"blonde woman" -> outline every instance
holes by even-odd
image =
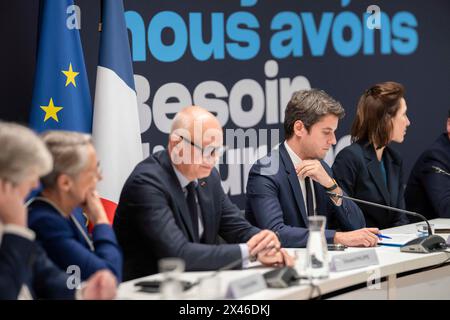
[[[96,190],[96,185],[101,177],[95,150],[90,135],[75,132],[59,131],[50,131],[43,134],[42,138],[53,158],[54,166],[52,171],[41,179],[43,189],[29,206],[29,227],[36,232],[37,239],[42,245],[51,259],[61,268],[65,270],[71,266],[77,266],[80,270],[82,280],[86,279],[98,270],[109,269],[120,282],[122,271],[122,254],[111,226],[110,226]],[[85,213],[93,227],[91,235],[86,228],[86,221],[80,209]]]

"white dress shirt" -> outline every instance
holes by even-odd
[[[190,182],[182,173],[177,170],[175,166],[172,165],[173,168],[184,194],[185,198],[187,198],[187,186]],[[199,239],[203,236],[204,230],[204,225],[202,217],[202,213],[201,208],[199,204],[197,195],[195,192],[195,198],[197,206],[198,217],[198,221]],[[249,253],[247,244],[244,243],[239,245],[243,262],[242,263],[242,267],[245,268],[250,264],[249,259]],[[198,181],[196,178],[195,181],[196,185],[198,185]],[[204,213],[207,214],[209,213]]]
[[[303,161],[302,160],[290,147],[286,141],[284,141],[284,144],[292,162],[293,162],[295,168],[299,164]],[[305,205],[305,209],[307,210],[306,189],[306,184],[305,179],[298,176],[298,178],[300,185],[304,203]],[[312,182],[312,179],[310,179],[311,188],[313,197],[313,207],[314,215],[316,215],[316,200],[314,186]]]

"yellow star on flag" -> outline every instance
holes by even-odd
[[[49,105],[47,106],[40,106],[41,109],[44,110],[45,114],[44,122],[45,122],[49,119],[52,118],[57,122],[59,122],[57,114],[63,107],[61,107],[55,106],[52,98],[50,98]]]
[[[65,86],[67,87],[71,82],[76,88],[76,84],[75,77],[78,76],[79,72],[77,72],[73,71],[72,66],[72,65],[70,62],[69,69],[70,70],[62,70],[62,73],[67,77]]]

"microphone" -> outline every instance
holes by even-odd
[[[271,244],[270,245],[260,250],[256,254],[243,257],[243,256],[216,270],[212,273],[208,275],[203,276],[192,282],[188,281],[182,280],[180,282],[183,291],[189,290],[199,285],[205,279],[217,277],[221,272],[225,271],[230,270],[240,265],[246,261],[255,262],[259,254],[275,249],[279,252],[280,248],[277,249],[275,245]],[[156,293],[160,292],[162,281],[158,280],[149,280],[151,281],[144,280],[133,284],[138,287],[141,287],[140,291],[151,293]],[[281,275],[281,280],[285,281],[291,285],[297,280],[300,279],[294,269],[289,267],[284,267],[280,269],[283,274],[274,277],[278,279]],[[268,278],[265,274],[262,278],[269,287],[271,287],[273,280],[273,276]],[[248,284],[253,286],[255,282],[254,279],[247,279],[252,281]],[[275,233],[279,240],[280,237],[279,232],[275,232]]]
[[[263,276],[266,283],[269,288],[286,288],[298,284],[300,279],[308,279],[307,277],[303,277],[298,275],[297,271],[293,267],[283,266],[285,267],[275,269],[264,273]],[[205,277],[213,277],[218,275],[222,271],[230,270],[243,262],[243,261],[247,260],[251,261],[257,257],[248,257],[245,259],[241,258],[223,267],[216,271],[211,275]],[[262,250],[256,254],[256,256],[263,251],[270,250],[275,247],[270,247]],[[200,284],[201,279],[193,283],[196,285]]]
[[[213,278],[219,275],[221,272],[231,270],[246,261],[250,261],[251,262],[256,261],[258,254],[262,253],[262,252],[271,250],[275,248],[275,246],[270,246],[262,249],[253,256],[241,257],[222,267],[218,269],[211,274],[200,278],[195,281],[195,282],[191,283],[189,289],[198,285],[199,285],[202,280],[208,278]]]
[[[433,171],[433,172],[445,175],[450,176],[450,173],[449,173],[443,169],[439,167],[435,166],[431,166],[431,167]]]
[[[368,205],[397,212],[404,213],[411,216],[417,217],[424,221],[427,225],[428,231],[428,236],[419,237],[410,241],[400,248],[402,252],[408,252],[427,253],[432,252],[441,251],[447,248],[446,240],[437,235],[433,235],[431,227],[427,218],[420,214],[416,212],[406,210],[380,204],[360,199],[355,198],[341,194],[336,193],[327,191],[326,193],[334,197],[351,200],[357,203],[360,203]]]
[[[200,277],[196,281],[192,282],[183,280],[180,281],[183,291],[189,290],[199,285],[202,280],[215,277],[219,275],[223,271],[230,270],[240,265],[245,261],[252,261],[256,260],[257,255],[262,252],[268,250],[276,248],[273,246],[263,249],[254,256],[241,257],[222,267],[214,271],[212,274]],[[135,283],[134,286],[141,287],[141,291],[149,293],[159,293],[161,288],[162,280],[146,280],[140,281]]]
[[[307,277],[303,277],[298,275],[297,271],[292,267],[285,266],[264,273],[263,276],[266,283],[269,288],[286,288],[298,284],[300,279],[308,279]],[[264,251],[273,249],[275,247],[270,247],[261,250],[255,257],[248,257],[245,259],[241,258],[223,267],[216,271],[211,275],[206,277],[213,277],[218,275],[222,271],[229,270],[237,266],[247,259],[251,261],[257,258],[258,254]],[[197,281],[195,283],[197,286],[201,279]],[[277,235],[279,237],[278,232]]]
[[[310,279],[307,277],[299,276],[296,270],[292,267],[287,267],[275,269],[267,272],[263,274],[265,280],[269,288],[286,288],[291,286],[298,285],[300,280],[305,279]]]

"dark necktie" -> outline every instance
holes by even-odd
[[[196,200],[195,195],[196,190],[195,189],[195,182],[191,182],[186,186],[187,192],[187,198],[186,198],[191,218],[193,227],[194,236],[194,240],[195,242],[199,242],[199,237],[198,216],[198,212]]]
[[[313,216],[314,214],[313,193],[312,195],[312,192],[311,181],[310,177],[305,177],[305,181],[306,197],[306,205],[308,216]]]

